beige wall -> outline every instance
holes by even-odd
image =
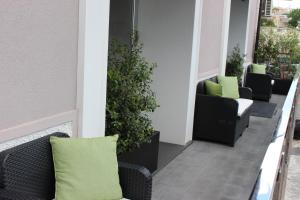
[[[33,130],[32,126],[42,128],[46,128],[51,124],[50,121],[55,122],[71,121],[75,119],[76,109],[77,56],[78,30],[78,0],[22,0],[14,1],[0,0],[0,66],[0,89],[1,93],[0,104],[0,142],[2,138],[10,138],[3,135],[13,132],[12,130],[19,128],[18,135],[26,134],[26,131]],[[27,128],[22,129],[22,125]]]
[[[213,75],[219,74],[220,70],[221,70],[222,66],[220,66],[221,62],[221,56],[223,49],[223,34],[224,34],[223,30],[224,26],[223,27],[225,11],[224,6],[227,1],[211,0],[203,0],[202,18],[201,31],[199,64],[198,77],[199,80],[206,78]]]

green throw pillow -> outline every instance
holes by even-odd
[[[206,92],[208,95],[217,96],[222,96],[222,86],[219,84],[209,80],[206,80],[205,83]]]
[[[266,66],[265,65],[253,64],[252,65],[252,71],[253,73],[262,74],[266,74]]]
[[[222,87],[222,97],[232,98],[234,99],[238,99],[239,97],[239,93],[238,82],[237,77],[223,76],[218,76],[218,81],[219,83]]]
[[[55,200],[120,200],[122,197],[122,192],[119,181],[118,170],[118,166],[116,152],[116,145],[118,138],[117,134],[116,136],[112,136],[97,138],[67,138],[51,137],[50,142],[52,147],[56,184]]]

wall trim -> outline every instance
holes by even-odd
[[[77,119],[77,110],[72,110],[70,111],[69,111],[50,116],[46,117],[33,121],[32,121],[25,123],[12,127],[5,129],[0,130],[0,143],[10,140],[29,135],[35,132],[41,131],[67,122],[72,122],[73,125],[76,124]],[[73,135],[76,136],[76,132],[73,132]],[[73,129],[74,131],[74,126]]]
[[[249,41],[249,37],[250,33],[249,34],[251,21],[252,20],[251,17],[251,11],[252,5],[250,1],[249,2],[248,9],[247,20],[246,35],[245,41],[245,45],[244,54],[246,55],[245,58],[247,59]]]
[[[77,98],[76,107],[78,111],[77,135],[81,137],[96,137],[105,135],[105,120],[106,98],[107,68],[108,49],[109,29],[109,21],[110,1],[108,0],[97,1],[79,0],[79,13],[78,58],[77,85]]]
[[[224,0],[223,16],[222,31],[222,37],[221,41],[222,43],[220,55],[220,75],[225,75],[226,69],[227,54],[228,48],[229,32],[230,24],[231,6],[231,0]]]
[[[194,115],[195,103],[197,82],[199,66],[198,67],[199,61],[200,42],[201,38],[201,32],[202,22],[201,24],[202,16],[203,4],[203,0],[196,0],[195,3],[194,25],[193,35],[192,54],[191,58],[190,75],[189,87],[188,100],[186,122],[185,144],[186,144],[192,141],[193,129],[194,119]]]
[[[202,75],[198,77],[198,82],[199,82],[206,79],[211,78],[215,76],[219,75],[219,67],[218,69],[214,69],[201,74]]]

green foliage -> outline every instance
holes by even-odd
[[[235,46],[233,50],[231,55],[228,57],[226,65],[226,76],[237,76],[239,84],[240,85],[242,84],[243,66],[243,60],[244,62],[243,56],[240,51],[240,50],[239,46]]]
[[[130,46],[117,41],[112,41],[110,45],[108,63],[107,88],[106,124],[106,135],[120,134],[118,142],[118,153],[129,151],[139,147],[140,144],[150,142],[150,136],[152,136],[154,132],[151,121],[148,114],[152,112],[158,107],[154,93],[151,89],[152,77],[153,71],[156,65],[151,63],[148,63],[142,55],[142,46],[135,38],[133,38],[134,44]]]
[[[276,27],[276,26],[273,20],[271,19],[261,18],[261,26],[272,27]]]
[[[280,51],[279,48],[279,44],[278,40],[279,38],[277,33],[272,29],[261,29],[260,35],[259,38],[258,47],[255,53],[256,55],[256,62],[259,63],[265,63],[263,62],[271,63],[276,61]]]
[[[300,21],[300,9],[295,9],[293,10],[288,14],[289,22],[288,22],[291,27],[297,27],[298,25],[298,21]]]
[[[291,55],[290,56],[290,63],[296,63],[294,64],[299,63],[300,63],[300,45],[296,45],[298,46],[294,49],[294,53]]]
[[[291,63],[288,67],[287,72],[287,79],[290,80],[294,79],[295,75],[297,71],[297,67],[295,65],[291,65]]]
[[[291,56],[295,54],[296,53],[300,53],[296,51],[299,49],[299,34],[297,31],[293,30],[290,30],[283,34],[280,34],[279,37],[279,49],[280,53],[283,53],[288,54]]]
[[[280,76],[280,68],[278,64],[278,63],[274,65],[272,65],[267,67],[266,71],[268,72],[266,73],[270,73],[272,74],[274,78],[278,78],[279,80]]]
[[[259,38],[258,47],[255,53],[257,58],[256,62],[261,63],[273,63],[282,62],[281,59],[281,54],[289,55],[288,56],[288,58],[284,58],[284,59],[288,60],[284,62],[293,63],[299,63],[300,61],[300,47],[299,32],[295,30],[291,29],[281,33],[275,32],[273,29],[267,28],[261,30],[260,36]]]
[[[294,77],[297,71],[297,65],[289,64],[287,64],[286,69],[284,73],[285,73],[285,79],[290,80],[292,80]],[[281,78],[280,69],[280,65],[278,64],[276,64],[268,68],[267,72],[272,73],[275,79],[276,78]]]

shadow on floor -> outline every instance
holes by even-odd
[[[158,163],[158,168],[157,172],[163,168],[170,162],[178,156],[186,147],[186,146],[179,145],[162,142],[160,142],[159,145]]]

